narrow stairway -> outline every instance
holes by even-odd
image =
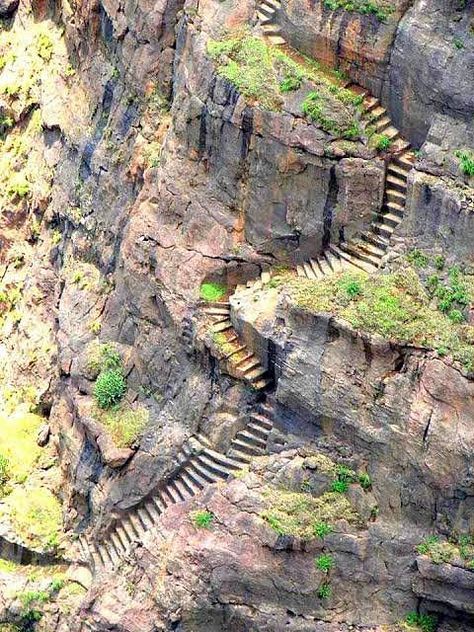
[[[341,242],[337,245],[331,244],[319,257],[315,257],[297,266],[297,276],[317,281],[327,275],[347,270],[364,271],[370,274],[379,267],[382,259],[390,245],[391,238],[395,229],[403,219],[406,197],[408,172],[413,168],[414,156],[407,141],[401,138],[399,130],[394,127],[386,109],[381,104],[379,100],[362,87],[349,81],[344,87],[363,97],[364,111],[362,117],[362,123],[366,129],[372,127],[374,133],[384,135],[390,142],[393,155],[387,166],[383,205],[380,211],[375,213],[369,229],[358,237],[347,242]],[[264,38],[272,45],[286,48],[291,57],[299,56],[298,51],[293,51],[282,36],[278,18],[281,5],[280,0],[259,0],[257,4],[257,16]]]
[[[252,458],[265,454],[269,435],[273,427],[273,407],[266,401],[256,405],[256,410],[251,412],[246,427],[238,432],[232,441],[226,454],[222,454],[212,449],[205,437],[199,436],[194,438],[194,445],[200,447],[192,449],[188,443],[182,449],[178,457],[181,464],[177,474],[160,486],[137,506],[129,511],[127,515],[113,523],[101,541],[90,542],[83,534],[79,538],[82,561],[91,563],[96,573],[114,568],[129,552],[133,544],[141,541],[144,533],[155,526],[163,513],[172,505],[189,500],[209,485],[228,478],[230,474],[243,468],[250,463]]]
[[[232,324],[230,316],[230,303],[226,302],[210,302],[203,304],[202,310],[210,319],[212,323],[211,328],[212,334],[220,334],[219,346],[223,349],[224,359],[228,364],[231,371],[238,377],[244,380],[255,390],[262,390],[268,387],[271,383],[271,379],[267,371],[262,365],[260,361],[253,351],[245,344],[236,331]]]

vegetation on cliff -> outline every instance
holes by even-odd
[[[474,371],[474,326],[466,321],[469,307],[474,302],[474,278],[461,272],[458,268],[452,268],[445,282],[434,275],[427,279],[425,287],[415,267],[406,267],[390,274],[375,274],[369,277],[362,273],[348,273],[324,278],[318,283],[300,279],[292,281],[289,285],[290,294],[296,305],[314,312],[329,312],[347,321],[355,328],[404,343],[436,349],[441,356],[450,355],[463,364],[467,371]]]
[[[284,104],[284,95],[289,92],[302,91],[299,95],[301,112],[330,134],[350,139],[356,138],[361,134],[355,114],[363,98],[345,89],[335,80],[331,81],[326,74],[320,71],[318,62],[299,56],[300,61],[296,61],[288,54],[267,44],[260,38],[252,36],[246,31],[238,31],[218,41],[211,40],[208,44],[208,53],[215,62],[218,74],[233,83],[241,94],[251,102],[269,110],[281,110]]]

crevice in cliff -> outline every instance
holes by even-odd
[[[339,187],[336,175],[336,169],[335,165],[332,165],[330,171],[330,178],[328,188],[328,193],[327,195],[323,213],[323,228],[322,245],[324,249],[329,245],[331,237],[331,230],[332,226],[334,209],[335,209],[338,197]]]

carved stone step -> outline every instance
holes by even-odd
[[[252,445],[258,448],[265,450],[267,442],[265,437],[263,438],[257,434],[254,434],[248,425],[247,428],[248,429],[237,432],[236,440],[240,440],[250,445]]]
[[[225,321],[215,325],[214,324],[212,328],[215,333],[218,333],[226,331],[233,328],[232,322],[228,319],[225,320]]]
[[[264,448],[258,446],[245,440],[235,438],[231,444],[233,451],[249,455],[249,457],[262,455],[264,452]]]
[[[399,191],[406,194],[407,186],[406,180],[396,176],[389,173],[388,172],[386,180],[386,185],[389,187]]]
[[[284,46],[287,42],[281,37],[282,36],[270,34],[272,35],[267,35],[267,39],[269,40],[270,44],[277,47],[280,46]]]
[[[249,423],[247,427],[249,431],[250,432],[254,435],[258,437],[266,442],[267,441],[270,430],[269,429],[258,424],[253,423]]]
[[[388,173],[402,180],[406,183],[408,174],[408,172],[405,168],[401,167],[392,161],[388,166]]]

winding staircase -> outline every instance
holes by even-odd
[[[201,435],[191,438],[183,447],[178,456],[179,466],[175,474],[160,485],[137,505],[111,524],[101,539],[90,539],[84,535],[78,537],[82,561],[92,566],[95,573],[111,570],[124,560],[134,545],[142,540],[145,533],[154,528],[168,508],[176,504],[188,501],[212,484],[226,479],[232,474],[247,466],[252,458],[265,454],[269,435],[273,427],[273,406],[266,401],[258,404],[255,410],[250,413],[248,421],[244,429],[237,432],[226,454],[215,451],[211,448],[207,439]]]
[[[265,454],[270,433],[273,427],[273,408],[267,396],[250,414],[248,423],[243,430],[238,431],[225,454],[213,450],[206,438],[200,435],[191,438],[183,447],[178,456],[179,466],[175,474],[162,483],[138,504],[112,523],[100,539],[91,539],[83,534],[79,538],[82,561],[91,565],[96,573],[113,569],[124,560],[134,545],[142,540],[144,534],[155,527],[165,512],[173,505],[186,502],[214,483],[225,480],[248,464],[252,458]],[[314,280],[348,269],[361,270],[370,273],[378,268],[390,245],[393,233],[403,218],[406,199],[408,173],[413,167],[414,155],[391,121],[386,110],[378,99],[356,84],[349,83],[344,87],[363,97],[362,123],[365,127],[372,126],[377,134],[383,134],[393,143],[387,164],[383,204],[379,212],[375,213],[370,228],[356,239],[329,246],[320,256],[298,265],[296,271],[298,276]],[[272,384],[271,376],[256,355],[241,338],[232,324],[230,302],[223,301],[201,304],[202,310],[211,323],[211,333],[220,337],[219,346],[223,352],[219,356],[231,374],[241,379],[255,390],[265,392]],[[282,3],[278,0],[258,0],[257,16],[264,38],[273,46],[285,47],[294,58],[299,55],[289,47],[281,33],[277,18]],[[256,281],[248,281],[247,287],[266,285],[272,275],[267,271]],[[235,293],[246,287],[241,285],[235,288]]]
[[[220,346],[223,347],[223,361],[230,373],[244,381],[256,391],[262,391],[271,385],[272,380],[267,371],[257,356],[243,341],[235,329],[231,321],[231,313],[230,302],[218,302],[204,303],[202,310],[211,322],[211,333],[222,335],[222,340]],[[236,291],[244,286],[237,286]],[[254,282],[249,282],[249,286]]]
[[[386,172],[384,195],[382,208],[374,215],[370,228],[356,239],[329,246],[321,255],[297,266],[298,276],[316,280],[328,275],[348,269],[357,269],[370,273],[378,268],[389,247],[394,231],[403,219],[406,199],[408,173],[412,169],[415,157],[408,143],[402,139],[398,130],[394,127],[386,109],[381,104],[380,100],[361,87],[351,82],[347,82],[344,87],[363,97],[363,112],[361,121],[365,129],[372,126],[376,134],[382,134],[390,140],[391,146]],[[257,7],[257,16],[264,39],[274,46],[283,47],[290,56],[296,59],[300,55],[290,47],[282,36],[278,18],[281,7],[281,0],[259,0]]]

